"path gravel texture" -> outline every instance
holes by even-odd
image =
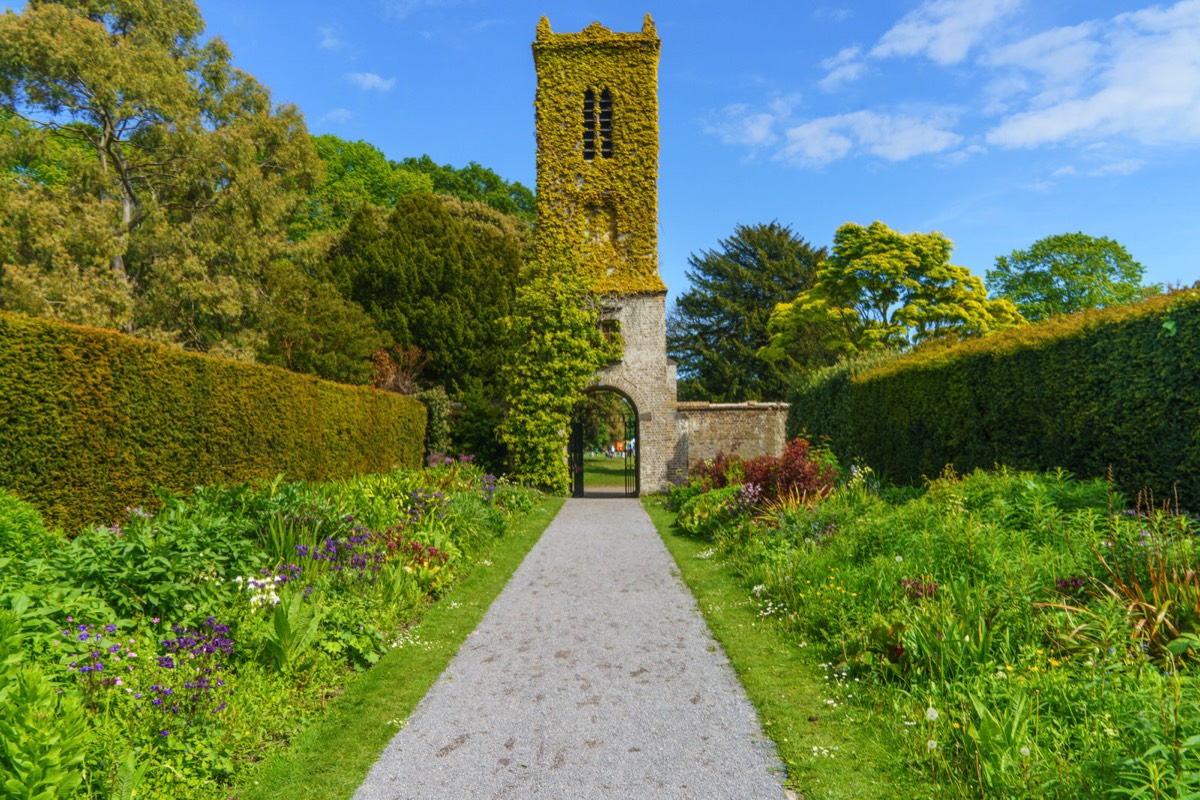
[[[476,629],[378,761],[355,796],[356,800],[467,798],[523,798],[748,799],[783,798],[783,770],[725,656],[708,631],[696,605],[646,513],[636,500],[569,499]]]

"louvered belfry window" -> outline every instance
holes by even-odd
[[[583,156],[586,161],[593,161],[597,152],[597,140],[599,140],[599,152],[602,158],[611,158],[613,153],[612,126],[613,122],[611,93],[606,88],[600,92],[598,102],[595,90],[589,89],[584,94],[584,113]]]

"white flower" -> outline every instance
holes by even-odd
[[[902,555],[897,555],[894,560],[898,563],[902,563],[903,559]]]
[[[937,742],[931,739],[927,741],[926,746],[928,751],[933,751],[937,749]]]
[[[925,716],[928,721],[932,722],[936,721],[939,717],[939,713],[934,707],[928,707],[925,713]]]
[[[1031,752],[1029,746],[1024,746],[1019,750],[1020,754],[1024,757],[1028,757]]]

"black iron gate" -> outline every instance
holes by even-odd
[[[584,427],[581,421],[572,421],[571,426],[569,445],[569,466],[571,471],[572,491],[572,497],[584,497]]]
[[[626,419],[625,432],[624,464],[625,470],[625,497],[639,497],[640,487],[638,461],[641,443],[638,439],[638,427],[636,417],[632,415]]]

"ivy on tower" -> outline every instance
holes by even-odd
[[[540,19],[533,50],[537,78],[536,111],[537,161],[537,246],[542,256],[568,256],[580,266],[594,293],[606,295],[658,294],[667,290],[658,273],[657,220],[658,120],[657,73],[661,43],[648,13],[640,32],[614,33],[597,22],[577,33],[554,34],[546,17]]]

